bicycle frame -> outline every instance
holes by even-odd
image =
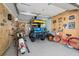
[[[76,44],[78,43],[74,42],[78,40],[79,41],[79,38],[78,37],[74,37],[71,35],[67,36],[66,38],[63,38],[61,35],[60,38],[64,43],[66,45],[70,48],[72,48],[79,49],[79,42],[78,45]]]

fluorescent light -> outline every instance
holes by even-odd
[[[79,3],[75,3],[78,5],[79,5]]]
[[[27,12],[20,12],[20,14],[28,15],[32,16],[36,16],[38,15]]]
[[[22,5],[31,6],[30,4],[26,3],[21,3]]]

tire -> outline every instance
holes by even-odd
[[[42,41],[46,39],[45,38],[41,38]]]
[[[29,35],[29,38],[31,38],[31,32]]]
[[[43,34],[40,38],[41,40],[45,40],[45,36]]]
[[[35,39],[34,38],[30,38],[31,40],[31,42],[35,42]]]
[[[31,42],[35,42],[35,38],[33,38],[33,32],[30,32],[29,37],[31,41]]]
[[[29,34],[29,35],[30,40],[33,34],[32,30]]]
[[[67,46],[71,48],[78,49],[79,49],[79,38],[75,37],[72,37],[68,39],[68,43]]]

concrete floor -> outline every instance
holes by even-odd
[[[27,53],[23,55],[20,54],[20,56],[79,56],[79,51],[74,49],[71,49],[66,46],[59,44],[60,43],[51,42],[47,40],[43,41],[39,40],[34,41],[36,42],[31,42],[29,38],[26,39],[28,39],[27,42],[29,49],[30,49],[30,53],[25,52]],[[4,55],[7,56],[16,56],[15,48],[14,48],[12,44],[11,46]]]

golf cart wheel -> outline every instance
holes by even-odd
[[[35,39],[34,38],[30,38],[31,40],[31,42],[35,42]]]
[[[76,37],[72,37],[68,39],[68,43],[67,46],[71,48],[79,49],[79,38]]]
[[[45,40],[45,36],[41,36],[40,38],[41,40]]]
[[[45,40],[45,38],[41,38],[41,40]]]

